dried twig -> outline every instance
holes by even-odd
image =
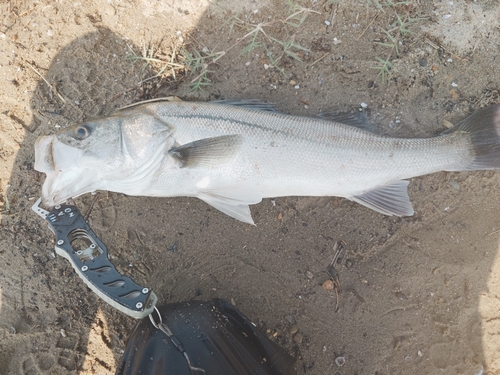
[[[323,56],[316,60],[308,66],[309,68],[313,66],[317,63],[325,58],[331,54],[332,53],[328,52],[323,55]]]
[[[58,97],[65,105],[67,102],[67,101],[43,76],[43,75],[38,72],[36,68],[31,65],[30,63],[25,60],[23,61],[41,78]]]
[[[446,52],[462,61],[467,61],[467,59],[461,57],[451,52],[446,49],[441,45],[439,45],[426,38],[425,41],[428,44],[432,47],[436,49],[442,49]]]
[[[332,279],[333,285],[333,289],[336,295],[336,303],[335,312],[339,311],[338,310],[339,299],[342,291],[340,280],[338,273],[335,268],[335,266],[337,263],[338,259],[343,252],[346,245],[345,241],[337,241],[333,248],[335,252],[333,259],[327,267],[327,271]]]
[[[377,13],[375,17],[373,19],[363,31],[357,38],[356,40],[359,40],[365,33],[368,29],[374,22],[377,18],[379,14]]]

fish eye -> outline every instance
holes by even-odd
[[[86,124],[82,124],[76,128],[74,132],[75,138],[79,140],[83,140],[87,138],[90,134],[91,132],[91,128]]]

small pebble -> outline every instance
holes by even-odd
[[[311,271],[308,271],[307,270],[306,275],[308,279],[312,279],[314,275],[313,274]]]
[[[331,24],[331,22],[327,20],[325,20],[324,23],[328,26],[332,25]]]
[[[452,128],[453,126],[454,125],[450,122],[446,120],[443,120],[443,125],[448,129]],[[456,90],[451,90],[454,91]]]
[[[360,106],[363,108],[367,108],[368,106],[368,104],[363,102],[359,104],[361,105]]]
[[[458,87],[458,84],[454,82],[452,82],[451,85],[453,87]]]
[[[298,344],[301,344],[303,340],[303,336],[302,333],[299,332],[295,334],[293,338],[294,342]]]
[[[269,65],[268,64],[264,64],[264,67],[266,70],[269,69]]]
[[[249,61],[244,64],[247,66],[249,66],[251,63]]]
[[[322,285],[322,286],[325,290],[330,291],[334,289],[334,284],[332,280],[329,279],[325,281]]]
[[[420,357],[424,355],[423,354],[421,350],[418,350],[418,354]]]
[[[295,325],[290,326],[288,331],[290,331],[288,332],[292,335],[296,333],[297,333],[298,329],[298,326],[294,324]]]
[[[294,87],[297,91],[300,87],[298,84],[294,86]]]
[[[408,297],[403,293],[398,291],[398,292],[395,293],[396,298],[397,298],[402,301],[407,301],[408,299]]]
[[[455,181],[449,181],[449,186],[458,191],[460,190],[460,188],[459,184]]]
[[[335,363],[338,367],[341,367],[345,365],[346,361],[345,357],[344,356],[340,356],[334,359]]]
[[[176,33],[176,35],[179,41],[182,43],[184,42],[184,39],[182,35],[182,31],[178,30]]]
[[[67,337],[67,335],[64,329],[61,329],[60,332],[62,337]]]
[[[298,83],[294,80],[290,80],[290,85],[294,85],[293,86],[297,84]]]

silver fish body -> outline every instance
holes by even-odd
[[[41,193],[45,204],[53,205],[93,190],[109,190],[132,195],[155,196],[193,196],[242,221],[253,223],[248,205],[257,203],[267,197],[294,196],[335,196],[349,198],[384,214],[404,216],[414,214],[407,193],[408,178],[440,171],[455,171],[500,168],[499,136],[500,132],[499,107],[492,107],[478,112],[440,136],[427,138],[394,138],[380,136],[353,126],[320,118],[294,116],[275,112],[262,103],[249,101],[233,105],[222,103],[160,102],[142,105],[121,111],[111,117],[75,126],[52,136],[40,137],[36,144],[36,169],[48,174]]]

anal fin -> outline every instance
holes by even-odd
[[[391,216],[412,216],[414,211],[407,192],[409,181],[401,180],[366,192],[360,195],[348,198],[367,207],[383,214]]]

